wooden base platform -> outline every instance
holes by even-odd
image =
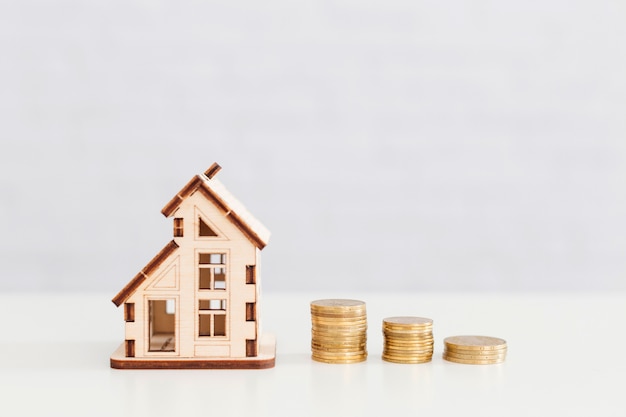
[[[123,342],[112,355],[110,359],[110,364],[111,368],[120,369],[266,369],[275,367],[275,349],[276,345],[275,338],[271,335],[264,335],[261,339],[258,356],[247,358],[201,358],[195,357],[175,358],[171,357],[165,358],[152,358],[125,357],[125,348]]]

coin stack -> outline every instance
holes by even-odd
[[[456,336],[444,338],[444,346],[443,359],[453,362],[465,364],[497,364],[505,361],[507,350],[507,345],[505,340],[499,338],[483,336]]]
[[[312,359],[319,362],[332,363],[355,363],[365,361],[367,357],[366,342],[367,337],[366,333],[367,329],[366,307],[363,301],[343,299],[326,299],[311,302],[312,340],[311,339]]]
[[[382,328],[384,339],[384,343],[382,359],[389,362],[409,364],[426,363],[432,360],[434,340],[432,332],[433,321],[431,319],[418,317],[390,317],[383,320]]]

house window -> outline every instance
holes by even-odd
[[[206,299],[204,300],[199,300],[199,336],[205,337],[226,336],[226,310],[227,304],[226,300],[220,299]]]
[[[162,299],[158,300],[149,300],[149,351],[154,352],[173,352],[176,348],[176,328],[175,323],[176,303],[174,299]]]
[[[173,233],[174,237],[183,237],[183,218],[174,218],[174,222]]]
[[[220,253],[200,253],[199,256],[198,270],[199,280],[199,290],[226,290],[226,254]]]
[[[198,224],[199,226],[198,233],[199,237],[216,237],[218,236],[216,232],[201,218],[199,216],[198,220]]]

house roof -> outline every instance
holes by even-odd
[[[117,306],[121,305],[149,276],[154,270],[158,267],[173,253],[180,247],[172,240],[122,289],[113,299],[113,303]]]
[[[238,227],[247,238],[256,246],[262,250],[267,244],[269,240],[270,234],[269,230],[248,211],[240,201],[233,196],[219,180],[214,177],[221,168],[216,162],[204,174],[200,174],[191,179],[165,206],[161,211],[166,217],[170,217],[187,197],[197,191],[201,192],[204,196],[222,210],[224,214],[234,225]]]
[[[270,231],[258,221],[224,186],[221,182],[213,177],[222,168],[215,162],[204,174],[200,174],[191,179],[166,205],[161,211],[166,217],[170,217],[185,199],[197,191],[223,211],[225,216],[259,249],[264,249],[270,237]],[[151,273],[179,248],[175,241],[171,241],[111,300],[119,307],[148,277]]]

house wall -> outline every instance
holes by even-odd
[[[257,321],[246,321],[246,303],[257,303],[260,269],[258,263],[260,252],[226,216],[221,210],[208,201],[199,191],[187,198],[170,218],[183,218],[183,236],[174,238],[179,247],[158,267],[125,302],[135,304],[135,322],[126,322],[126,340],[135,340],[135,357],[225,357],[240,358],[246,356],[246,340],[257,340],[258,325]],[[149,325],[148,299],[176,299],[176,348],[174,352],[148,352]],[[202,312],[199,308],[199,300],[226,300],[226,336],[200,336],[199,317]],[[203,253],[226,254],[226,289],[200,289],[199,257]],[[217,237],[198,237],[199,217],[203,218],[218,235]],[[246,284],[246,265],[256,265],[256,284]],[[257,320],[259,316],[259,306],[257,305]]]

